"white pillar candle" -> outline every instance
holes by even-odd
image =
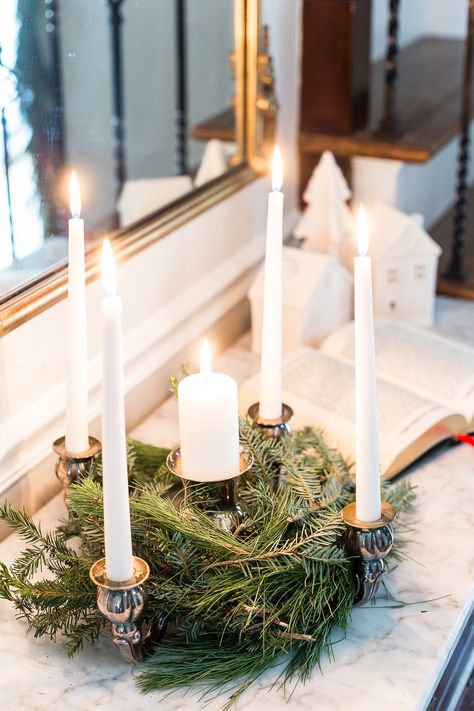
[[[367,256],[369,241],[368,229],[365,211],[361,205],[358,220],[358,247],[359,255],[354,260],[354,300],[355,322],[355,378],[356,400],[356,515],[358,519],[369,522],[377,520],[381,514],[379,452],[377,416],[375,352],[372,294],[371,258]]]
[[[238,475],[240,470],[239,461],[238,389],[234,379],[224,374],[211,372],[211,363],[209,347],[206,339],[201,350],[200,372],[186,377],[178,385],[178,396],[179,424],[182,477],[194,481],[216,481],[228,479]]]
[[[122,299],[118,296],[115,269],[110,242],[105,238],[103,245],[102,270],[105,294],[102,300],[103,335],[102,388],[102,446],[103,468],[104,525],[106,568],[107,577],[114,582],[123,582],[129,579],[133,574],[131,532],[129,504],[123,377],[122,310]]]
[[[268,197],[268,203],[266,245],[262,327],[261,366],[261,376],[259,414],[260,418],[269,420],[280,418],[282,411],[282,256],[283,230],[283,202],[284,196],[281,191],[282,181],[282,168],[280,152],[277,145],[274,150],[272,176],[272,191]]]
[[[69,221],[68,257],[67,344],[67,396],[66,419],[66,449],[72,453],[83,453],[89,448],[88,429],[87,327],[86,316],[85,267],[84,240],[84,220],[80,218],[81,206],[79,188],[74,171],[71,176],[70,200],[72,217]]]

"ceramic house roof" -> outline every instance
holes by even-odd
[[[285,306],[292,306],[301,308],[308,304],[312,297],[320,279],[330,270],[337,272],[342,278],[352,282],[352,277],[348,270],[330,256],[321,254],[307,252],[293,247],[283,247],[283,300]],[[264,265],[262,265],[248,293],[249,299],[262,298],[263,293]]]
[[[410,254],[424,256],[440,256],[442,249],[421,226],[408,215],[387,204],[377,203],[375,207],[371,210],[369,219],[370,241],[369,255],[375,260]]]

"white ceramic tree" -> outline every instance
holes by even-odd
[[[212,139],[207,143],[194,183],[196,188],[224,173],[227,169],[227,162],[223,143],[217,139]]]
[[[351,213],[346,203],[351,196],[351,192],[344,177],[331,152],[325,150],[318,164],[315,168],[304,192],[303,199],[307,206],[295,228],[295,237],[304,240],[303,249],[320,253],[328,253],[339,259],[339,252],[340,244],[351,226]]]

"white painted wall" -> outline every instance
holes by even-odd
[[[267,194],[270,186],[269,177],[263,177],[124,263],[118,265],[119,287],[124,300],[125,384],[129,406],[127,414],[129,424],[143,416],[166,395],[169,371],[194,340],[213,326],[243,300],[264,250]],[[0,496],[10,485],[8,496],[36,508],[51,491],[54,482],[50,449],[53,439],[64,433],[66,343],[64,339],[66,305],[63,301],[0,339]],[[271,28],[272,48],[275,57],[281,113],[280,135],[284,141],[286,198],[285,203],[285,225],[287,233],[294,227],[296,200],[294,175],[296,170],[297,104],[299,1],[265,0],[265,17]],[[101,284],[97,281],[87,287],[89,342],[90,419],[95,419],[100,409],[100,306]]]

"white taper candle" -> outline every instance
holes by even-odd
[[[283,223],[283,207],[284,195],[281,191],[282,183],[282,165],[279,149],[277,145],[274,150],[272,176],[272,191],[268,197],[268,206],[263,304],[261,361],[261,371],[259,413],[260,418],[269,420],[279,418],[282,413],[282,261]]]
[[[379,450],[377,415],[375,351],[372,295],[371,259],[367,255],[369,240],[367,221],[364,209],[360,206],[358,221],[358,245],[359,255],[354,260],[354,301],[355,323],[355,363],[356,415],[356,515],[358,519],[369,522],[377,520],[381,514]]]
[[[102,270],[105,294],[102,300],[103,332],[102,395],[102,445],[103,467],[104,525],[106,568],[107,577],[114,582],[123,582],[129,579],[133,574],[131,531],[129,503],[123,376],[122,311],[122,299],[118,296],[115,270],[111,246],[106,238],[103,244]]]
[[[68,225],[68,255],[67,344],[67,396],[66,419],[66,448],[69,452],[78,454],[84,452],[89,448],[88,429],[88,376],[86,302],[84,235],[84,220],[80,218],[81,206],[79,187],[74,171],[71,176],[70,196],[71,210],[71,218]]]

